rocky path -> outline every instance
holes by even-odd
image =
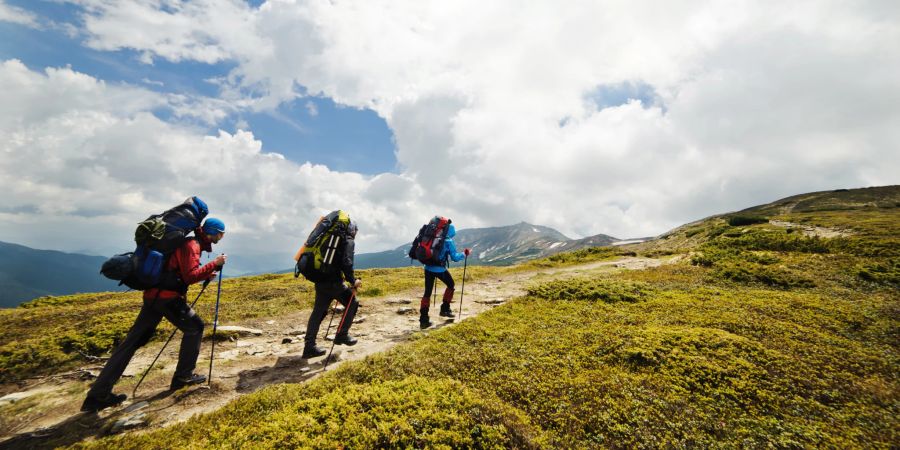
[[[305,328],[309,311],[303,311],[278,317],[248,322],[229,330],[229,324],[219,324],[230,336],[229,340],[216,343],[213,378],[209,387],[194,387],[172,392],[167,389],[177,358],[179,335],[175,337],[133,397],[132,390],[137,380],[160,350],[162,344],[157,342],[139,349],[115,390],[130,395],[124,406],[101,412],[97,415],[81,414],[78,410],[91,378],[102,368],[102,360],[75,371],[36,380],[24,389],[0,398],[0,408],[6,406],[13,414],[0,420],[0,448],[39,448],[70,444],[91,436],[160,428],[221,407],[231,400],[271,384],[304,382],[338,366],[345,361],[357,360],[388,349],[407,340],[415,333],[425,333],[453,324],[455,320],[439,317],[437,305],[431,309],[432,328],[420,331],[418,324],[419,290],[375,298],[360,298],[360,307],[350,333],[360,340],[354,347],[335,346],[328,368],[324,368],[325,356],[308,360],[301,358]],[[660,259],[625,257],[616,260],[595,262],[583,265],[508,274],[466,282],[462,321],[525,294],[525,289],[530,281],[574,276],[598,271],[637,270],[662,264]],[[330,317],[324,320],[317,342],[328,349],[341,314],[337,310],[327,338],[323,339]],[[205,374],[209,366],[210,342],[204,342],[197,371]],[[457,293],[453,303],[454,313],[459,313],[461,279],[457,281]]]

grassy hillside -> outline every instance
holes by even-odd
[[[106,448],[421,447],[576,447],[841,447],[894,448],[900,440],[900,211],[896,186],[863,193],[876,199],[876,207],[856,202],[857,191],[829,194],[824,208],[811,199],[803,208],[757,208],[752,211],[758,220],[733,220],[734,215],[715,217],[677,229],[661,240],[632,247],[643,254],[682,253],[681,262],[646,270],[594,275],[533,284],[528,295],[455,326],[428,333],[385,354],[350,363],[308,384],[272,386],[242,398],[218,411],[157,432],[104,439],[81,446]],[[781,222],[843,230],[839,236],[823,238],[803,227],[772,224]],[[559,264],[592,256],[583,252]]]

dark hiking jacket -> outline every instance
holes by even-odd
[[[355,240],[351,237],[347,237],[344,241],[343,245],[338,249],[339,252],[338,257],[339,265],[332,271],[327,271],[323,274],[323,278],[322,282],[331,283],[339,283],[346,280],[352,286],[356,280],[354,274]]]

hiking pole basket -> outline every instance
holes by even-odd
[[[149,367],[145,370],[141,377],[139,381],[134,388],[132,394],[132,398],[136,398],[136,392],[139,387],[146,376],[152,368],[155,363],[159,358],[178,330],[178,328],[174,329],[160,351],[151,363]],[[196,303],[204,292],[206,288],[211,281],[207,279],[202,285],[202,287],[200,291],[191,304],[190,307],[193,308]]]
[[[215,307],[215,311],[213,328],[212,343],[209,374],[207,380],[208,383],[207,386],[211,386],[211,382],[213,365],[214,355],[214,351],[216,339],[216,333],[217,327],[219,306],[220,302],[221,288],[223,274],[224,264],[219,270],[219,274],[217,295]]]

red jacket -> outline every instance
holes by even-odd
[[[212,252],[211,243],[202,232],[197,232],[197,239],[187,239],[184,244],[176,250],[168,260],[165,270],[172,271],[177,271],[185,285],[190,285],[211,278],[212,274],[218,269],[213,261],[201,266],[200,261],[201,251]],[[182,292],[153,288],[144,291],[144,300],[161,299],[171,299],[181,297]]]

